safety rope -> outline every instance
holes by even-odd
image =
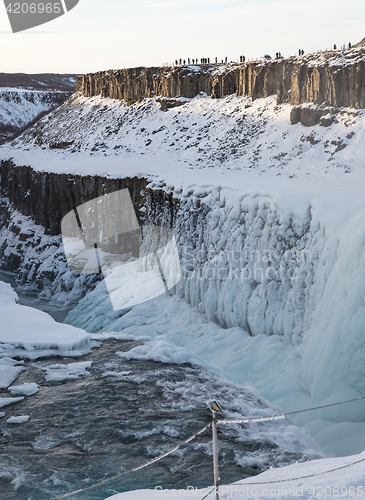
[[[62,500],[97,487],[124,476],[125,475],[142,469],[166,457],[174,452],[184,445],[187,444],[201,434],[213,424],[209,423],[193,435],[181,442],[171,450],[140,466],[104,480],[96,484],[83,489],[80,489],[62,496],[54,498],[57,500]],[[242,423],[253,423],[283,419],[287,416],[330,407],[357,401],[365,399],[365,396],[358,398],[311,408],[304,409],[272,416],[264,417],[250,417],[242,419],[216,419],[217,424]],[[308,478],[342,469],[363,461],[365,461],[365,459],[362,459],[357,462],[325,472],[302,477],[285,480],[281,480],[262,483],[241,483],[254,485],[265,484],[270,484]],[[201,500],[205,500],[215,489],[214,488]],[[228,487],[232,485],[224,485]]]
[[[190,437],[180,443],[172,449],[165,453],[155,458],[150,461],[139,466],[135,468],[109,478],[91,486],[81,489],[72,492],[55,498],[55,500],[61,500],[89,490],[105,484],[109,482],[124,476],[129,473],[138,471],[168,456],[177,450],[183,445],[187,444],[207,430],[213,423],[209,423]]]
[[[247,417],[243,419],[217,419],[217,423],[221,424],[238,423],[247,423],[262,422],[266,421],[283,419],[288,416],[301,413],[330,407],[348,403],[357,401],[365,399],[365,396],[353,399],[315,407],[305,409],[281,414],[269,417]]]

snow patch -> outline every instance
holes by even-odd
[[[81,362],[66,364],[54,364],[49,366],[45,368],[46,374],[46,380],[49,382],[62,382],[68,380],[73,380],[78,379],[85,376],[89,376],[91,374],[86,370],[92,366],[92,361],[87,361],[85,362]]]
[[[9,387],[8,389],[14,397],[15,396],[29,396],[35,394],[39,391],[39,386],[35,383],[23,383],[22,385]]]

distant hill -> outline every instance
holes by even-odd
[[[0,87],[26,88],[32,90],[56,91],[69,92],[74,92],[76,87],[76,74],[36,74],[14,73],[0,73]]]

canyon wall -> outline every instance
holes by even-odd
[[[57,235],[61,233],[61,220],[67,213],[83,203],[99,196],[121,189],[128,188],[138,216],[139,210],[143,205],[144,189],[147,183],[146,179],[134,177],[135,178],[113,179],[96,176],[84,176],[43,172],[38,172],[27,166],[17,166],[11,161],[1,161],[0,195],[8,199],[13,209],[17,210],[25,216],[31,216],[35,222],[45,228],[46,234]]]
[[[253,62],[246,64],[213,65],[137,68],[105,71],[92,74],[87,74],[77,78],[76,89],[88,97],[99,95],[116,99],[124,100],[130,104],[145,98],[157,96],[165,98],[185,97],[192,98],[203,91],[215,99],[233,94],[250,96],[254,99],[277,95],[279,103],[286,102],[297,105],[307,102],[318,104],[326,103],[332,106],[341,107],[365,108],[365,48],[359,48],[346,51],[330,51],[305,57],[278,60]]]

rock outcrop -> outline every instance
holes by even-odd
[[[76,87],[80,91],[87,97],[99,95],[125,101],[130,104],[146,98],[157,96],[167,98],[183,97],[192,98],[203,92],[214,98],[220,98],[231,94],[248,95],[254,99],[277,95],[279,103],[286,102],[295,105],[310,102],[317,104],[325,103],[337,107],[365,108],[365,47],[342,51],[329,51],[306,56],[275,61],[263,61],[241,64],[137,68],[99,72],[78,77]]]
[[[319,124],[319,125],[327,127],[331,125],[336,120],[336,115],[340,110],[337,108],[326,106],[318,106],[311,104],[307,104],[299,106],[294,106],[291,111],[290,116],[290,120],[292,124],[302,123],[304,126],[311,127]]]

